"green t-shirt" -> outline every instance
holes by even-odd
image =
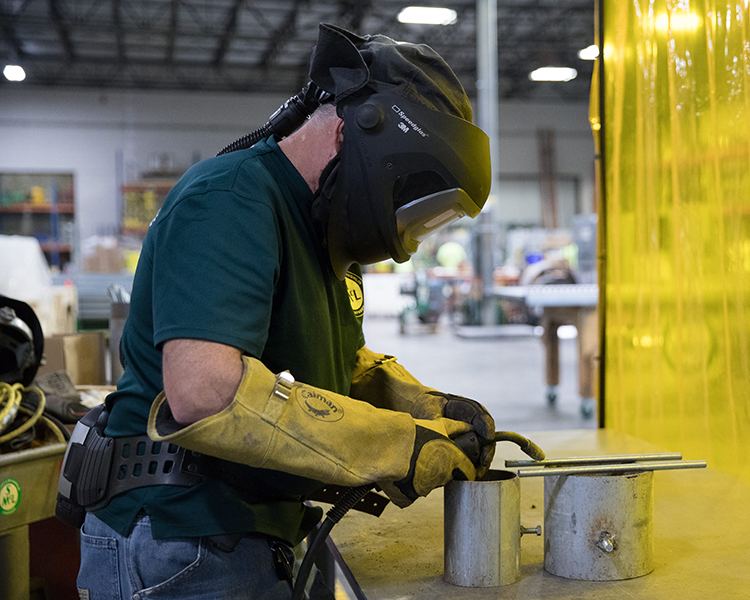
[[[115,437],[145,434],[150,405],[163,388],[161,344],[175,338],[205,339],[233,346],[262,361],[273,373],[288,369],[298,381],[348,395],[356,351],[364,344],[361,323],[361,278],[358,269],[347,276],[354,293],[350,299],[348,285],[334,276],[327,254],[317,238],[310,215],[313,196],[306,183],[272,138],[251,148],[203,161],[190,168],[168,195],[145,238],[134,280],[129,316],[121,339],[126,365],[116,391],[107,398],[110,416],[106,434]],[[142,508],[150,517],[155,538],[253,531],[274,535],[296,545],[320,518],[320,510],[305,507],[300,497],[320,486],[319,482],[275,471],[256,469],[258,493],[241,492],[216,480],[207,480],[193,487],[158,486],[136,489],[115,498],[95,515],[125,536]],[[289,498],[270,497],[262,491],[270,487],[288,494]]]

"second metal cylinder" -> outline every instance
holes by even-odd
[[[653,471],[605,475],[563,475],[546,477],[544,489],[544,567],[547,572],[566,578],[595,581],[621,580],[642,576],[653,571]]]
[[[466,481],[451,481],[445,486],[444,501],[444,579],[451,584],[467,587],[492,587],[514,583],[520,579],[520,481],[516,474],[510,471],[490,470],[481,480],[472,482]]]

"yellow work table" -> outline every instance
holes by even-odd
[[[521,541],[521,580],[514,584],[491,588],[468,588],[451,585],[443,580],[443,495],[440,489],[403,510],[389,504],[380,518],[350,511],[333,530],[332,536],[368,600],[439,599],[509,599],[522,600],[592,598],[607,600],[634,598],[641,600],[673,600],[750,599],[750,485],[713,469],[708,469],[655,472],[654,477],[654,572],[640,578],[608,582],[577,581],[550,575],[543,570],[543,537],[524,535]],[[631,454],[664,451],[679,452],[680,448],[658,448],[629,436],[605,430],[531,432],[526,435],[545,450],[549,457]],[[543,524],[544,477],[521,478],[521,524],[527,528]],[[493,469],[504,469],[504,460],[527,458],[510,443],[499,443]]]

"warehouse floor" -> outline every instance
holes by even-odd
[[[436,333],[416,332],[403,335],[399,333],[399,323],[396,318],[378,317],[365,317],[364,327],[367,345],[373,351],[397,356],[400,363],[424,384],[437,389],[473,398],[486,406],[495,419],[498,430],[535,431],[552,430],[591,429],[596,428],[596,417],[586,419],[581,416],[577,368],[577,343],[575,339],[560,339],[560,385],[554,406],[548,405],[546,398],[547,388],[544,377],[545,354],[541,339],[529,332],[525,334],[475,338],[459,336],[452,332],[448,325],[441,323]]]

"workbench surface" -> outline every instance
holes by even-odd
[[[485,600],[490,599],[543,599],[594,598],[601,600],[636,598],[640,600],[674,600],[750,599],[750,485],[710,468],[710,456],[685,458],[709,459],[709,469],[655,472],[654,477],[654,571],[646,576],[630,580],[607,582],[575,581],[551,575],[543,570],[543,536],[523,535],[521,542],[521,580],[514,584],[492,588],[463,588],[446,583],[443,579],[443,493],[439,489],[402,511],[390,503],[380,518],[350,511],[332,532],[332,536],[352,572],[369,600],[400,600],[408,598]],[[544,449],[548,457],[629,454],[681,450],[677,448],[657,448],[635,438],[607,430],[529,432],[528,436]],[[543,477],[521,478],[521,523],[528,528],[543,524]],[[499,443],[493,466],[503,470],[505,459],[527,458],[510,443]]]

